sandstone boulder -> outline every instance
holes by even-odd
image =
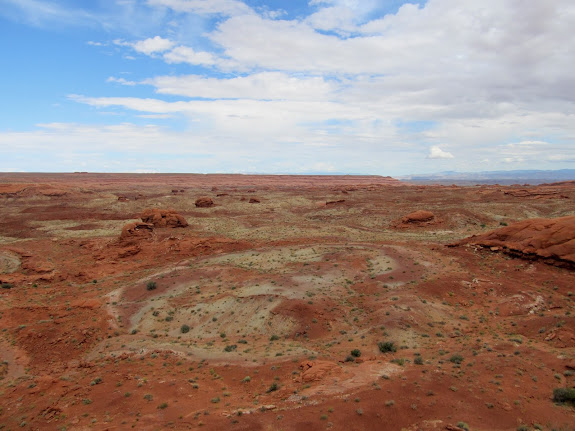
[[[499,250],[512,255],[530,259],[540,259],[546,262],[560,266],[575,267],[575,215],[552,219],[541,218],[524,220],[479,236],[473,236],[463,240],[458,244],[469,244],[478,245],[495,250]]]
[[[418,210],[407,215],[402,218],[401,222],[405,224],[417,224],[428,223],[434,220],[436,216],[432,212],[424,210]]]
[[[148,209],[142,213],[141,218],[144,223],[152,224],[155,228],[159,228],[170,227],[168,228],[187,227],[188,225],[187,220],[174,210]]]
[[[201,197],[195,200],[195,206],[201,208],[205,208],[214,206],[214,203],[212,199],[208,197]]]

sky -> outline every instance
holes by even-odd
[[[371,174],[396,176],[432,172],[575,168],[575,1],[569,0],[233,0],[0,0],[0,171],[71,172],[323,173]]]

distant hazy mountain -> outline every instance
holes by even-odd
[[[397,177],[396,178],[403,181],[412,182],[450,184],[472,184],[476,183],[487,184],[511,184],[518,183],[537,184],[562,181],[575,180],[575,169],[564,169],[560,170],[523,170],[501,171],[467,172],[461,172],[449,171],[432,174],[419,174]]]

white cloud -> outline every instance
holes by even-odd
[[[159,36],[154,37],[139,41],[131,44],[131,45],[135,51],[149,55],[154,53],[158,53],[170,50],[175,44],[174,42],[168,39],[165,39]]]
[[[452,153],[443,150],[438,146],[432,146],[427,157],[429,159],[453,159],[454,157]]]
[[[253,10],[241,1],[235,0],[148,0],[147,3],[152,6],[156,6],[166,7],[179,12],[184,12],[200,14],[213,14],[234,15],[247,13],[251,13]]]
[[[202,51],[195,51],[193,48],[184,46],[179,46],[164,54],[164,58],[167,63],[186,63],[194,65],[205,65],[207,66],[216,64],[218,61],[218,57],[208,52]]]
[[[146,80],[145,83],[155,86],[158,93],[191,97],[196,98],[225,99],[293,100],[301,100],[318,101],[327,100],[334,87],[321,77],[298,77],[278,72],[262,72],[255,74],[227,79],[207,78],[199,75],[175,76],[161,76]]]
[[[138,83],[134,81],[131,81],[127,80],[124,78],[109,77],[106,81],[106,82],[115,83],[127,86],[133,86],[138,85]]]

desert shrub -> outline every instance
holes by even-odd
[[[279,389],[279,384],[278,386],[277,382],[273,382],[270,386],[266,391],[266,393],[268,393],[276,391]]]
[[[461,421],[457,423],[457,425],[458,427],[463,429],[467,431],[469,431],[469,427],[467,423]]]
[[[355,349],[351,351],[351,356],[355,357],[357,358],[361,356],[361,351],[359,349]]]
[[[9,289],[13,288],[13,285],[11,283],[3,282],[2,281],[1,285],[0,285],[2,289]]]
[[[188,333],[190,331],[190,327],[188,325],[184,324],[185,325],[182,325],[180,329],[181,333]]]
[[[355,360],[355,359],[352,355],[348,355],[345,360],[345,362],[354,362]]]
[[[146,285],[146,289],[149,291],[154,290],[157,288],[157,283],[154,281],[148,281]]]
[[[557,388],[553,390],[553,401],[560,403],[568,403],[575,404],[575,388]]]
[[[101,377],[97,377],[92,381],[91,381],[90,385],[93,386],[94,386],[98,384],[102,383],[102,379]]]
[[[270,338],[270,341],[274,341],[279,340],[279,336],[278,336],[274,334],[274,336],[273,334]]]
[[[397,347],[395,346],[394,342],[390,341],[385,341],[387,342],[379,342],[378,345],[380,352],[384,353],[391,352],[395,352],[397,351]]]
[[[243,378],[242,381],[242,382],[246,382],[246,383],[251,381],[251,377],[249,376],[247,376]]]
[[[462,355],[460,354],[455,354],[451,356],[449,360],[451,360],[449,361],[456,364],[460,364],[462,363],[464,359]]]
[[[224,351],[229,352],[231,352],[237,349],[237,345],[229,345],[224,348]]]
[[[414,364],[419,365],[423,365],[424,362],[422,357],[419,355],[414,358]]]

